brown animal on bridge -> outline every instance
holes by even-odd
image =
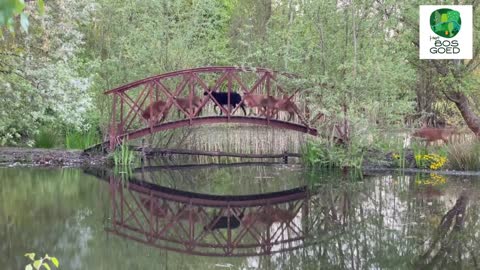
[[[189,114],[193,115],[197,109],[201,107],[202,103],[202,99],[200,97],[193,95],[193,96],[185,98],[174,97],[178,105],[181,109]],[[201,110],[197,113],[200,114]]]
[[[291,100],[288,95],[284,95],[282,98],[278,99],[276,103],[274,104],[274,108],[277,112],[280,111],[284,111],[288,113],[289,115],[289,117],[287,121],[290,121],[293,117],[296,112],[298,115],[299,110],[296,104],[292,101]]]
[[[414,137],[418,137],[423,139],[427,142],[427,146],[431,143],[436,141],[441,140],[445,143],[448,143],[449,141],[450,136],[454,133],[455,129],[437,128],[433,128],[423,127],[420,129],[415,131],[412,135]]]
[[[259,114],[262,116],[266,116],[270,118],[278,114],[278,109],[275,108],[275,105],[278,101],[278,99],[272,96],[253,94],[245,92],[243,97],[245,105],[252,108],[256,108],[259,110]]]
[[[146,107],[142,114],[142,116],[145,120],[149,121],[151,118],[154,124],[155,123],[162,122],[166,117],[168,113],[170,108],[169,105],[167,108],[167,102],[166,102],[162,100],[158,100]]]
[[[264,105],[266,101],[267,103],[267,96],[263,95],[256,94],[252,94],[247,92],[245,92],[243,98],[245,105],[251,108],[257,108],[262,115],[263,115]]]

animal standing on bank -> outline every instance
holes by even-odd
[[[435,128],[423,127],[420,129],[415,131],[411,136],[421,138],[428,143],[426,143],[427,147],[430,143],[440,140],[442,140],[446,145],[449,141],[450,136],[454,133],[455,129],[451,128],[447,129],[448,128]]]

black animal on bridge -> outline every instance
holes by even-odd
[[[228,101],[229,93],[227,92],[220,92],[212,91],[211,93],[211,97],[209,98],[213,98],[216,101],[225,109],[224,105],[229,105]],[[242,99],[241,95],[235,92],[231,92],[230,95],[230,103],[233,107],[234,108],[239,104],[241,103]],[[244,107],[244,104],[241,104],[240,106],[244,113],[244,115],[246,115],[246,111]],[[206,92],[205,90],[204,95],[208,95],[208,94],[207,90]],[[223,111],[221,109],[220,111],[220,115],[222,115]],[[218,107],[218,104],[217,106],[216,102],[214,107]]]

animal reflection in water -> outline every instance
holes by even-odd
[[[131,179],[126,186],[110,175],[111,200],[112,204],[112,223],[106,230],[119,236],[159,248],[190,254],[210,256],[250,256],[265,255],[298,248],[304,246],[310,231],[317,225],[310,221],[309,210],[310,193],[305,186],[283,191],[261,194],[235,196],[202,194],[174,189],[157,185],[153,183],[135,179]]]
[[[293,211],[280,208],[275,208],[271,206],[266,206],[263,210],[256,212],[252,212],[247,215],[243,218],[243,221],[246,226],[251,226],[257,224],[265,225],[269,227],[274,223],[289,223],[294,219],[295,215]]]
[[[246,214],[244,207],[239,214],[235,210],[229,211],[220,210],[220,212],[229,212],[224,214],[215,214],[213,218],[211,218],[209,224],[202,228],[206,231],[211,231],[221,229],[235,229],[243,225],[247,227],[256,226],[264,226],[269,227],[275,223],[289,223],[294,219],[295,215],[294,211],[271,206],[266,206],[256,211],[252,211]],[[142,204],[147,211],[151,210],[153,215],[157,217],[166,219],[191,221],[195,223],[205,219],[207,219],[200,214],[205,211],[200,207],[193,209],[180,209],[176,214],[165,202],[161,205],[157,199],[141,198],[140,200]]]
[[[147,198],[141,198],[140,200],[145,209],[149,212],[152,208],[152,214],[157,217],[166,219],[175,220],[184,220],[191,221],[195,223],[201,220],[201,216],[200,213],[202,209],[201,208],[193,209],[186,209],[188,208],[181,209],[176,213],[171,209],[169,207],[167,203],[159,204],[158,199],[154,198],[151,199]]]

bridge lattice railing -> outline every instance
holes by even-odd
[[[158,126],[177,121],[181,119],[188,120],[189,124],[201,117],[218,114],[211,108],[216,105],[226,120],[221,122],[230,122],[234,116],[245,104],[244,98],[234,107],[231,99],[232,93],[238,93],[243,96],[247,93],[279,98],[288,94],[288,99],[297,105],[292,122],[299,126],[303,127],[308,131],[312,130],[308,122],[308,109],[305,103],[298,99],[299,89],[292,89],[284,83],[296,77],[295,75],[277,72],[262,68],[223,67],[206,67],[177,71],[163,74],[136,81],[105,92],[105,94],[113,96],[111,120],[109,133],[111,149],[128,135],[130,139],[153,133]],[[227,92],[228,100],[226,105],[222,106],[213,96],[213,92]],[[269,113],[259,117],[266,119],[267,125],[276,120]],[[158,111],[154,105],[159,102],[163,102],[161,107]],[[157,122],[154,115],[159,115],[163,118],[161,122]],[[284,113],[279,113],[281,120],[289,116]],[[205,123],[213,123],[219,120],[209,119]],[[177,127],[181,125],[170,125],[164,129]],[[170,111],[178,111],[177,115]]]

